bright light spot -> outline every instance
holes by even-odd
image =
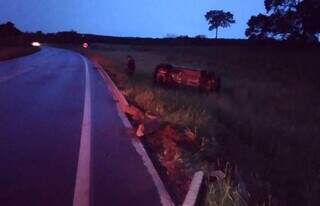
[[[42,45],[38,42],[32,42],[32,46],[36,47],[40,47]]]
[[[82,47],[83,45],[83,48],[88,48],[89,44],[88,46],[88,43],[83,43]]]

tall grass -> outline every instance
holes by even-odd
[[[229,181],[230,180],[220,180],[215,183],[209,184],[207,194],[205,198],[205,205],[212,206],[247,206],[246,202],[241,196],[237,190],[234,189],[237,187],[232,187]]]
[[[320,169],[320,142],[319,138],[320,130],[318,123],[320,119],[320,98],[318,94],[320,87],[318,80],[320,64],[318,60],[320,49],[302,49],[268,48],[237,46],[194,47],[138,46],[117,46],[97,45],[94,50],[104,57],[103,65],[120,78],[118,83],[129,100],[136,102],[146,110],[151,111],[161,116],[163,120],[180,125],[199,128],[200,136],[214,137],[224,149],[224,156],[238,165],[248,185],[249,190],[253,191],[251,204],[256,205],[259,201],[260,189],[273,194],[272,205],[319,205],[320,183],[319,173]],[[153,68],[161,62],[168,62],[174,64],[198,67],[216,72],[222,78],[222,89],[220,95],[201,96],[195,91],[183,89],[173,90],[161,88],[153,84],[152,79]],[[220,204],[215,195],[224,194],[230,199],[233,190],[228,188],[230,184],[225,183],[210,186],[208,205]],[[190,159],[195,158],[198,162],[189,167],[196,167],[200,164],[212,164],[217,144],[208,144],[205,152],[197,157],[191,155]],[[133,79],[128,79],[123,75],[125,66],[125,56],[130,53],[137,61],[137,71]]]

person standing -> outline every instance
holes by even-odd
[[[127,60],[127,72],[128,76],[133,76],[134,72],[135,72],[135,66],[136,68],[135,63],[135,61],[132,56],[128,55]]]

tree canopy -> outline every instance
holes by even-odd
[[[267,14],[259,14],[256,16],[252,16],[248,22],[248,28],[245,34],[250,39],[269,39],[269,38],[285,40],[297,40],[312,41],[316,40],[316,36],[320,31],[320,0],[265,0],[264,3]]]
[[[215,29],[216,31],[216,39],[218,36],[218,28],[220,27],[227,28],[225,27],[230,27],[231,24],[235,22],[233,14],[229,12],[225,12],[222,10],[209,10],[205,15],[205,17],[209,24],[209,30],[211,31]]]
[[[14,24],[12,22],[8,22],[4,24],[0,24],[0,36],[3,37],[9,37],[16,36],[22,34],[22,32],[16,28]]]

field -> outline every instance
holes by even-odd
[[[94,44],[89,52],[96,54],[99,62],[113,75],[117,84],[130,101],[135,103],[147,110],[161,116],[162,121],[183,127],[189,127],[201,140],[201,147],[199,152],[189,152],[185,150],[182,158],[192,172],[202,168],[210,173],[212,167],[217,168],[217,161],[230,162],[241,176],[250,194],[248,205],[260,205],[264,202],[271,205],[319,205],[320,183],[320,128],[318,124],[320,120],[320,85],[318,79],[320,64],[320,49],[314,48],[288,48],[265,46],[242,46],[220,45],[207,47],[203,46],[150,46]],[[152,78],[155,66],[162,62],[193,67],[213,71],[221,77],[221,91],[217,94],[206,95],[198,93],[196,89],[188,89],[184,88],[174,89],[162,88],[153,84]],[[239,185],[228,182],[221,201],[217,196],[218,192],[209,186],[209,190],[206,200],[206,205],[237,205],[235,198]],[[126,60],[127,55],[133,56],[136,61],[137,67],[134,77],[130,79],[125,76]],[[228,196],[230,202],[223,199]],[[229,186],[235,188],[229,191]]]
[[[0,61],[6,60],[31,54],[39,50],[40,49],[32,47],[12,46],[1,46],[0,44]]]

